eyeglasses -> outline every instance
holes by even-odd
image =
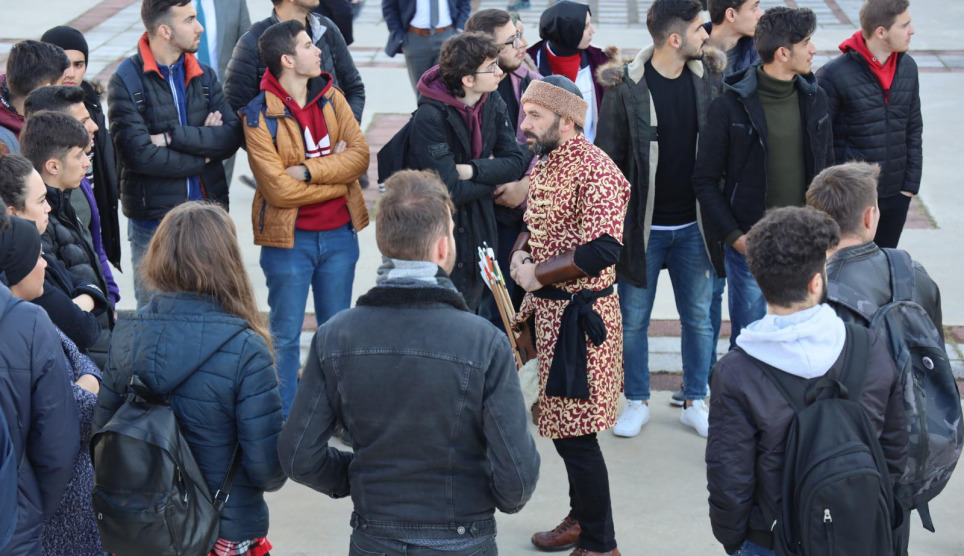
[[[488,65],[484,71],[477,71],[473,74],[494,74],[501,71],[498,65],[498,60]]]
[[[521,31],[517,31],[513,37],[513,38],[500,45],[500,49],[504,50],[506,48],[516,48],[523,43],[522,35]]]

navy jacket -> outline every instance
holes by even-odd
[[[416,282],[376,287],[358,299],[357,307],[337,314],[317,331],[295,402],[278,445],[283,468],[292,479],[335,498],[351,495],[356,513],[386,538],[426,538],[425,529],[431,529],[431,538],[459,538],[459,527],[491,520],[496,508],[510,514],[521,510],[536,488],[540,459],[527,425],[525,406],[507,338],[493,325],[470,312],[448,280],[448,287],[430,286]],[[354,453],[342,452],[327,445],[337,418],[353,436]]]
[[[385,50],[386,54],[393,57],[402,50],[402,45],[405,34],[415,14],[417,1],[413,0],[382,0],[382,13],[390,34]],[[471,11],[471,0],[447,0],[452,20],[452,26],[459,30],[463,29]]]
[[[74,461],[80,445],[80,431],[78,411],[68,377],[67,364],[58,333],[43,309],[33,304],[14,299],[9,289],[0,283],[0,410],[6,416],[16,458],[25,458],[18,475],[18,523],[12,539],[0,552],[2,556],[33,556],[42,552],[40,535],[43,517],[53,515],[57,510],[74,469]]]
[[[241,444],[242,459],[230,496],[221,514],[220,537],[233,541],[242,541],[265,536],[268,530],[268,508],[262,492],[280,489],[285,480],[277,456],[277,439],[284,421],[276,371],[267,344],[241,318],[225,313],[211,297],[186,293],[160,293],[133,316],[121,319],[116,327],[94,417],[94,431],[103,427],[124,400],[132,370],[157,394],[172,394],[171,404],[186,439],[212,493],[217,491],[227,471],[235,446]]]

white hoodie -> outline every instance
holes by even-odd
[[[753,357],[790,374],[807,379],[823,376],[839,358],[844,346],[846,333],[844,323],[829,305],[823,304],[785,316],[768,314],[762,319],[751,324],[742,330],[736,341],[737,345]]]

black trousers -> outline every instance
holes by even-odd
[[[578,547],[597,552],[607,552],[616,548],[608,472],[595,432],[589,435],[562,439],[553,439],[554,446],[565,463],[570,487],[571,515],[580,522],[581,532]]]
[[[878,199],[878,205],[880,213],[880,219],[874,241],[880,248],[896,248],[905,224],[911,198],[899,193],[895,195]]]

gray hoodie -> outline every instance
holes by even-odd
[[[786,316],[768,315],[743,329],[736,342],[746,353],[787,373],[807,379],[823,376],[839,357],[843,349],[846,335],[844,323],[829,305],[822,304]]]

